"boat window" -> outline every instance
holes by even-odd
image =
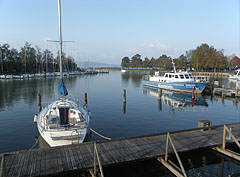
[[[178,75],[174,75],[176,76],[174,77],[178,79],[179,78]]]
[[[166,74],[165,77],[168,77],[168,74]]]
[[[192,76],[193,75],[189,74],[189,77],[192,78]]]
[[[184,79],[184,76],[181,74],[179,75],[181,79]]]
[[[169,75],[169,77],[170,79],[172,75]]]
[[[189,77],[186,73],[185,75],[185,78],[188,79],[189,79]]]

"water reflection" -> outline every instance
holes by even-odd
[[[129,84],[130,80],[131,82],[134,86],[139,87],[141,86],[141,82],[144,76],[145,74],[146,76],[146,72],[145,72],[130,71],[122,73],[121,74],[122,82],[125,84]]]
[[[34,78],[36,79],[16,80],[0,80],[0,111],[2,111],[6,108],[13,108],[15,103],[19,102],[20,100],[24,100],[24,102],[30,106],[31,105],[35,103],[37,98],[37,93],[39,93],[45,97],[41,100],[49,101],[48,102],[56,98],[57,98],[58,93],[57,92],[60,79],[58,78]],[[65,80],[65,82],[72,87],[76,87],[77,82],[75,82],[76,78],[77,77],[71,77]]]
[[[192,99],[192,95],[190,94],[181,93],[168,91],[167,90],[163,90],[159,100],[159,96],[158,89],[156,88],[143,87],[143,94],[149,95],[154,97],[158,98],[158,108],[161,112],[162,108],[162,102],[166,105],[170,107],[173,112],[175,108],[176,109],[185,109],[188,107],[198,106],[207,107],[208,105],[204,97],[200,95],[194,97],[196,98]]]

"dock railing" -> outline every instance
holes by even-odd
[[[104,176],[101,163],[99,156],[98,150],[97,147],[96,142],[94,142],[94,168],[93,177],[96,177],[97,173],[97,168],[96,159],[98,162],[98,164],[100,172],[100,176],[103,177],[104,177]]]
[[[175,175],[179,177],[187,177],[187,175],[184,168],[180,158],[177,152],[172,140],[170,136],[170,134],[168,131],[167,135],[166,146],[165,155],[165,159],[161,158],[158,158],[159,161],[166,167]],[[169,141],[171,145],[177,158],[178,162],[180,166],[180,168],[172,162],[173,161],[168,160],[168,153]]]
[[[231,128],[229,131],[229,128],[225,125],[224,124],[223,131],[223,138],[222,147],[215,147],[211,148],[223,154],[231,157],[235,159],[240,161],[240,154],[235,152],[228,149],[226,149],[226,136],[228,132],[229,135],[228,139],[230,140],[231,137],[240,149],[240,145],[238,141],[234,136],[231,131]]]

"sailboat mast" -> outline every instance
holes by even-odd
[[[58,7],[59,21],[59,42],[60,48],[59,53],[60,57],[59,55],[60,59],[59,57],[60,61],[60,64],[59,62],[60,68],[60,73],[61,79],[63,79],[62,64],[62,36],[61,21],[61,2],[62,1],[58,0]]]
[[[173,60],[174,59],[170,59],[172,60],[172,64],[174,69],[174,73],[176,73],[176,69],[175,64]]]

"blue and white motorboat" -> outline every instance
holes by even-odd
[[[143,85],[151,87],[158,88],[175,91],[184,92],[192,92],[193,88],[195,93],[202,93],[208,84],[208,82],[204,82],[196,81],[192,76],[190,73],[181,71],[177,72],[176,71],[175,65],[173,61],[172,62],[174,68],[174,72],[165,73],[164,76],[160,76],[159,73],[160,72],[155,72],[155,75],[151,76],[150,76],[148,81],[146,80],[143,81]]]

